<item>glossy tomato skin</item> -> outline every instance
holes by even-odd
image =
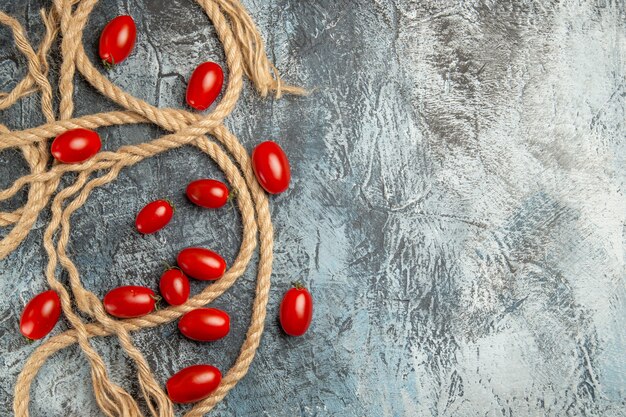
[[[136,39],[136,26],[134,21],[131,16],[126,15],[122,15],[111,20],[102,31],[99,43],[99,55],[103,62],[110,65],[115,65],[120,63],[128,57],[132,51],[134,47]]]
[[[164,272],[161,277],[159,286],[161,295],[168,304],[175,306],[181,305],[185,303],[189,297],[190,289],[189,281],[186,275],[180,270],[175,267]]]
[[[191,277],[200,280],[216,280],[222,277],[226,270],[226,264],[223,258],[218,254],[208,249],[196,247],[182,249],[177,258],[177,263],[184,273]]]
[[[55,159],[62,163],[70,164],[83,162],[89,159],[98,153],[101,148],[101,140],[97,132],[88,129],[76,128],[65,132],[55,138],[51,145],[51,153]]]
[[[286,191],[289,186],[291,176],[289,162],[286,155],[280,146],[276,143],[272,141],[266,141],[259,144],[252,152],[252,164],[254,172],[259,183],[268,193],[277,194]]]
[[[144,316],[154,311],[156,298],[155,294],[151,289],[140,286],[122,286],[112,290],[105,295],[103,302],[105,309],[110,315],[120,318],[132,318]]]
[[[224,77],[222,68],[217,64],[213,62],[204,62],[195,69],[191,76],[187,87],[186,98],[187,104],[194,109],[202,111],[210,107],[220,93],[223,85],[223,79]]]
[[[146,205],[137,215],[135,224],[138,231],[143,234],[151,234],[165,227],[170,221],[174,212],[173,208],[170,202],[166,200],[156,200]]]
[[[226,185],[219,181],[211,179],[200,179],[190,183],[187,187],[186,194],[190,201],[201,207],[208,208],[218,208],[222,207],[227,203],[229,196],[229,191]]]
[[[23,311],[20,322],[20,331],[26,337],[32,340],[37,340],[46,336],[55,326],[61,314],[61,304],[58,294],[52,290],[48,290],[37,295],[28,302]]]
[[[224,337],[229,333],[230,327],[230,318],[228,314],[221,310],[213,308],[198,308],[187,313],[179,320],[178,327],[180,332],[188,338],[193,340],[205,342],[218,340]]]
[[[286,334],[292,336],[300,336],[306,333],[312,320],[313,306],[313,301],[308,289],[299,286],[289,289],[285,294],[281,303],[279,316],[281,325]]]
[[[208,397],[214,391],[218,388],[222,378],[221,372],[217,368],[210,365],[195,365],[183,369],[174,375],[167,381],[166,386],[169,398],[176,403],[190,403],[199,401]]]

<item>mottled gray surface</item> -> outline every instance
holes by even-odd
[[[625,182],[626,178],[626,7],[624,1],[506,2],[428,2],[245,0],[267,41],[269,55],[288,80],[316,89],[314,96],[276,101],[260,99],[248,86],[228,124],[249,150],[261,140],[273,138],[283,145],[292,162],[293,182],[289,191],[270,200],[276,234],[275,266],[266,332],[249,374],[216,409],[215,416],[626,416]],[[201,176],[220,176],[215,165],[193,149],[182,149],[153,158],[123,172],[118,181],[97,191],[74,217],[71,249],[87,287],[100,295],[118,285],[132,283],[156,287],[163,259],[172,261],[179,248],[194,244],[216,248],[232,261],[240,242],[239,215],[232,209],[207,212],[188,205],[182,195],[186,182]],[[102,1],[91,18],[85,40],[90,53],[105,22],[121,12],[134,15],[140,33],[133,57],[109,74],[112,80],[135,95],[160,106],[181,106],[187,75],[198,62],[210,59],[223,62],[223,53],[208,20],[190,0],[130,1]],[[43,213],[27,240],[0,267],[0,416],[10,415],[13,382],[32,349],[17,333],[19,313],[30,296],[46,288],[41,240],[48,213]],[[230,312],[235,324],[230,337],[207,346],[180,338],[174,323],[134,335],[162,383],[174,370],[199,362],[213,363],[225,370],[232,364],[248,326],[255,268],[214,304]],[[98,416],[88,378],[88,367],[80,350],[74,346],[54,356],[35,381],[32,416]],[[316,302],[314,323],[305,338],[287,338],[275,322],[280,297],[294,278],[308,282]],[[171,197],[180,209],[170,227],[143,239],[132,230],[133,216],[145,202],[158,197]],[[17,54],[7,29],[0,29],[0,89],[7,92],[25,72],[25,61]],[[119,383],[136,390],[131,364],[111,337],[94,341]],[[155,138],[162,132],[148,125],[101,129],[106,150]],[[0,0],[0,8],[18,16],[34,39],[41,37],[40,1]],[[36,97],[0,114],[0,121],[16,129],[41,124]],[[0,152],[0,187],[5,187],[27,170],[17,151]],[[78,79],[78,115],[115,108]],[[18,207],[23,195],[0,207]]]

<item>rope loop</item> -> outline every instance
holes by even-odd
[[[45,273],[48,284],[59,294],[64,315],[72,329],[48,339],[36,348],[24,365],[15,385],[13,410],[17,417],[28,417],[32,381],[48,358],[57,351],[78,343],[90,366],[93,389],[98,406],[109,417],[140,417],[144,407],[152,417],[174,417],[173,407],[142,354],[132,341],[131,332],[161,325],[175,320],[188,311],[208,304],[227,291],[246,270],[258,243],[259,253],[256,293],[252,307],[251,322],[239,355],[215,392],[208,398],[195,404],[184,416],[195,417],[207,414],[244,377],[259,345],[264,326],[273,259],[273,232],[267,197],[255,179],[248,154],[236,137],[223,126],[223,121],[233,110],[241,93],[244,75],[250,79],[260,95],[305,94],[303,89],[285,84],[268,58],[258,29],[239,0],[196,0],[212,22],[224,48],[229,75],[223,98],[211,113],[204,115],[177,109],[155,107],[116,86],[92,64],[85,53],[82,36],[97,0],[54,0],[51,9],[39,11],[46,31],[37,50],[32,47],[20,22],[0,11],[0,23],[11,29],[16,47],[27,59],[28,73],[10,92],[0,93],[0,110],[8,108],[20,99],[40,92],[42,112],[47,124],[19,131],[11,131],[0,123],[0,150],[19,147],[30,168],[30,173],[18,179],[8,188],[0,191],[0,201],[10,199],[25,186],[29,187],[27,201],[24,206],[11,212],[0,212],[0,226],[12,228],[0,241],[0,259],[5,258],[20,245],[45,207],[50,205],[51,215],[44,232],[43,245],[48,257]],[[84,205],[92,191],[115,180],[124,168],[161,153],[186,145],[194,146],[215,161],[238,196],[237,205],[241,213],[243,236],[239,253],[223,277],[180,306],[166,308],[136,319],[117,320],[107,315],[99,298],[82,285],[79,270],[67,253],[73,213]],[[150,122],[169,132],[162,137],[136,145],[124,146],[115,151],[103,151],[88,161],[75,165],[49,164],[48,140],[66,131],[80,127],[91,129],[108,126]],[[89,338],[115,335],[125,352],[135,365],[143,406],[129,393],[112,381],[102,358],[91,343]],[[99,92],[125,110],[74,117],[74,77],[77,72]],[[48,79],[49,65],[46,57],[59,36],[62,59],[58,86],[59,115],[54,114],[52,86]],[[77,174],[71,184],[59,189],[61,178],[70,171]],[[64,285],[58,278],[60,271],[67,272],[68,282]]]

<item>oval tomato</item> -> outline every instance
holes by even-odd
[[[211,179],[200,179],[190,183],[187,187],[186,194],[190,201],[199,206],[207,208],[219,208],[225,205],[229,197],[229,191],[225,184],[219,181]]]
[[[101,148],[101,140],[97,132],[90,130],[81,128],[77,128],[65,132],[55,138],[51,145],[51,153],[55,159],[60,162],[69,164],[83,162],[89,159],[98,153]]]
[[[179,320],[178,327],[181,333],[190,339],[198,341],[215,341],[224,337],[229,333],[230,327],[230,318],[228,314],[221,310],[213,308],[198,308],[187,313]]]
[[[217,368],[210,365],[195,365],[183,369],[174,375],[167,381],[166,386],[169,398],[176,403],[190,403],[199,401],[208,397],[214,391],[218,388],[222,378],[221,372]]]
[[[143,234],[148,234],[156,232],[166,226],[170,221],[173,215],[174,210],[170,202],[166,200],[156,200],[146,205],[137,215],[135,224],[138,231]]]
[[[180,270],[175,267],[164,272],[161,277],[159,286],[161,295],[168,304],[176,306],[184,304],[188,299],[190,292],[190,288],[189,281],[185,274]]]
[[[201,280],[216,280],[222,277],[226,270],[226,264],[223,258],[218,254],[208,249],[196,247],[182,249],[177,258],[177,263],[184,273],[191,277]]]
[[[136,26],[134,21],[131,16],[123,15],[113,19],[106,25],[101,34],[99,44],[99,55],[105,65],[115,65],[120,63],[129,56],[135,44],[136,36]]]
[[[203,111],[210,107],[221,92],[224,77],[222,68],[217,64],[213,62],[206,62],[199,65],[192,74],[189,81],[186,94],[186,100],[188,105],[197,110]]]
[[[152,312],[155,308],[156,297],[154,292],[148,288],[140,286],[122,286],[112,290],[105,295],[103,302],[105,309],[110,315],[120,318],[133,318],[143,316]]]
[[[61,314],[61,304],[58,294],[52,290],[48,290],[37,295],[28,302],[23,311],[20,322],[20,332],[26,337],[33,340],[37,340],[46,336],[55,326]]]
[[[272,141],[266,141],[259,144],[252,152],[252,166],[257,179],[259,183],[268,193],[275,194],[281,193],[288,189],[291,177],[290,172],[290,166],[286,155],[280,146],[276,143]]]
[[[291,288],[284,296],[280,306],[280,311],[279,316],[281,325],[286,334],[293,336],[302,336],[308,329],[312,320],[313,306],[313,301],[311,296],[307,289],[296,283],[296,288]]]

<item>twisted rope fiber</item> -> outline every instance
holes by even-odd
[[[56,19],[53,13],[47,15],[41,10],[41,15],[46,31],[39,49],[39,54],[36,54],[30,45],[19,22],[4,13],[0,12],[0,23],[10,27],[18,50],[26,57],[28,64],[28,74],[24,83],[18,83],[17,87],[7,96],[8,101],[2,105],[10,106],[13,100],[17,100],[21,88],[29,89],[36,84],[41,91],[41,102],[42,112],[48,122],[54,121],[54,113],[52,105],[52,89],[47,79],[48,65],[46,56],[56,36],[58,31],[55,27]],[[16,248],[26,236],[36,221],[38,214],[47,203],[46,190],[58,186],[58,182],[51,182],[47,188],[44,184],[33,184],[30,188],[28,194],[28,202],[20,214],[19,218],[15,219],[15,225],[6,237],[0,241],[0,259]],[[46,171],[48,160],[47,145],[43,142],[33,146],[25,146],[21,148],[23,154],[33,174],[39,174]],[[23,94],[29,92],[24,90]]]
[[[77,343],[89,361],[95,399],[106,416],[141,416],[140,406],[130,394],[111,380],[104,362],[89,340],[93,336],[116,336],[124,350],[135,364],[139,386],[148,411],[152,416],[169,417],[174,415],[172,404],[156,379],[143,355],[133,344],[130,332],[157,326],[174,320],[190,310],[206,305],[228,290],[247,268],[259,238],[260,250],[256,290],[250,326],[238,357],[214,393],[194,406],[185,416],[200,416],[210,411],[247,372],[259,344],[264,325],[272,265],[273,233],[267,198],[255,179],[247,153],[236,137],[223,126],[222,121],[234,108],[242,89],[244,71],[263,97],[273,90],[279,98],[283,93],[304,94],[304,90],[283,84],[275,68],[268,59],[258,29],[242,5],[237,0],[197,0],[215,26],[218,36],[224,47],[229,74],[229,80],[223,97],[212,113],[203,115],[176,109],[159,109],[129,94],[113,84],[95,68],[86,56],[82,42],[82,35],[97,0],[54,0],[54,7],[49,11],[42,10],[41,15],[46,31],[37,52],[30,45],[19,22],[0,11],[0,23],[10,27],[18,50],[28,59],[28,73],[11,92],[0,94],[0,109],[9,107],[22,98],[41,91],[41,107],[47,123],[41,126],[20,131],[10,131],[0,123],[0,149],[20,148],[32,172],[18,179],[7,189],[0,191],[0,201],[9,199],[25,186],[29,186],[28,200],[24,206],[12,212],[0,212],[0,226],[15,225],[0,242],[0,260],[12,252],[25,238],[41,211],[52,198],[51,217],[44,234],[43,242],[48,258],[45,274],[50,287],[59,294],[64,314],[73,329],[50,338],[38,347],[28,359],[15,385],[14,411],[17,416],[29,416],[30,386],[39,370],[53,353]],[[180,306],[167,308],[136,319],[119,321],[108,316],[96,295],[82,286],[78,269],[67,253],[71,227],[70,220],[73,213],[83,206],[94,189],[114,181],[124,168],[161,153],[185,145],[195,146],[215,161],[238,196],[237,203],[243,222],[243,237],[239,254],[223,277]],[[153,123],[172,133],[148,142],[99,153],[89,161],[73,165],[54,164],[49,168],[48,140],[68,130],[80,127],[94,129],[100,127],[134,123]],[[73,118],[73,81],[77,70],[93,87],[126,110],[102,113]],[[47,53],[60,31],[62,59],[59,82],[60,102],[59,106],[60,120],[56,120],[52,104],[52,89],[48,79]],[[77,172],[73,183],[57,192],[61,178],[68,172]],[[70,292],[56,277],[63,270],[67,272]],[[86,323],[78,312],[93,320]],[[218,142],[211,141],[206,135],[212,135]]]

